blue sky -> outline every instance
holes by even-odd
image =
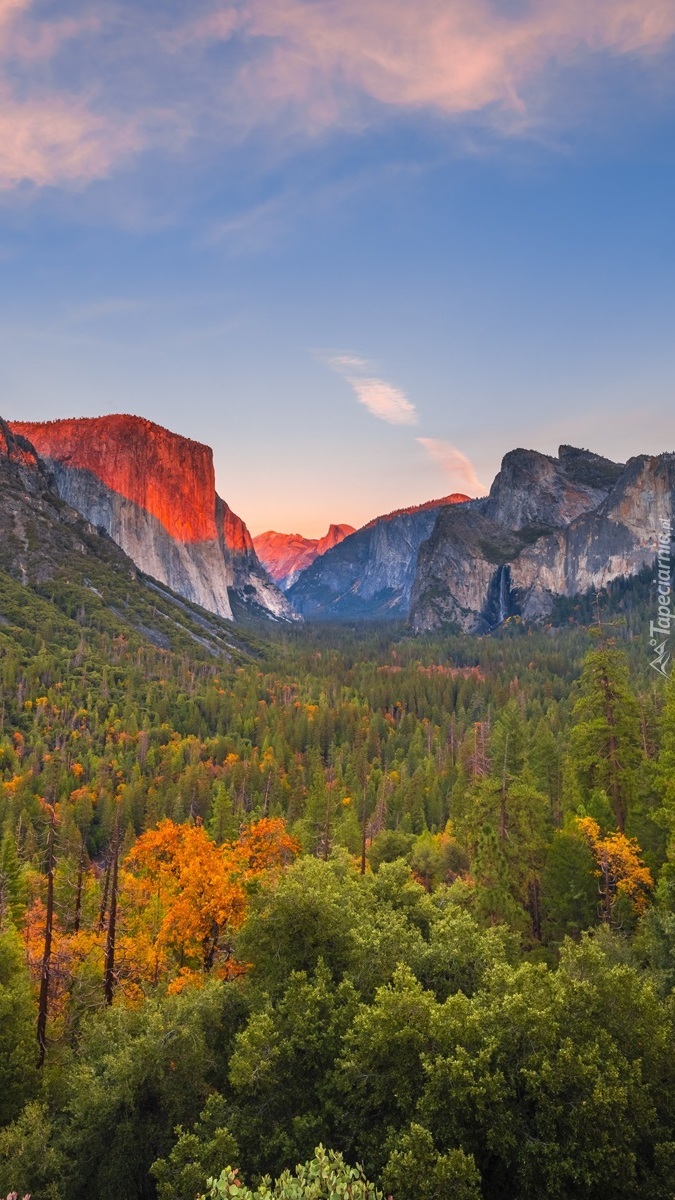
[[[617,457],[675,449],[675,233],[675,97],[672,82],[675,0],[595,0],[591,2],[420,0],[415,9],[400,0],[264,0],[195,4],[100,4],[0,0],[0,373],[3,416],[28,419],[133,411],[213,446],[220,492],[256,533],[268,528],[319,535],[331,520],[359,524],[378,513],[460,489],[476,494],[490,483],[503,453],[518,444],[552,452],[565,440]]]

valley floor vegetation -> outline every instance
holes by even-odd
[[[673,1200],[675,1189],[675,689],[648,670],[640,602],[589,629],[567,612],[560,627],[533,631],[511,622],[497,638],[411,638],[401,626],[292,630],[254,639],[228,660],[195,643],[163,650],[101,610],[91,593],[58,585],[26,588],[0,574],[0,1193],[53,1200],[188,1200],[197,1196],[393,1198],[403,1200]]]

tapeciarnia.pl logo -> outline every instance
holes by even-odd
[[[671,633],[671,622],[675,620],[675,613],[671,611],[672,591],[671,551],[672,537],[672,523],[668,518],[662,518],[659,523],[657,563],[658,593],[658,605],[656,621],[650,620],[650,645],[654,650],[655,656],[650,662],[650,666],[658,673],[667,678],[669,674],[669,665],[671,661],[671,655],[668,644]]]

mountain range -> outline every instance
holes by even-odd
[[[659,522],[673,520],[675,454],[640,455],[623,464],[571,446],[561,446],[557,458],[524,448],[507,453],[488,495],[476,500],[454,494],[377,517],[359,530],[335,523],[321,540],[271,532],[252,538],[245,523],[216,492],[211,449],[138,417],[117,415],[97,418],[0,424],[0,531],[3,541],[2,567],[19,579],[41,580],[57,569],[56,559],[97,555],[120,572],[140,572],[172,595],[229,621],[257,617],[275,621],[406,618],[415,633],[454,628],[486,634],[514,615],[534,622],[548,619],[558,597],[571,597],[633,575],[654,561]]]

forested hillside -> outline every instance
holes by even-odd
[[[650,671],[645,632],[651,600],[647,576],[594,602],[566,602],[554,625],[535,631],[514,620],[495,638],[412,638],[403,627],[297,629],[232,638],[224,621],[205,628],[203,615],[128,581],[92,575],[85,586],[57,578],[29,589],[3,573],[0,582],[0,1188],[51,1200],[192,1200],[228,1167],[218,1194],[310,1160],[320,1143],[362,1167],[372,1187],[398,1200],[525,1200],[610,1197],[671,1200],[675,1193],[675,874],[675,687]]]

